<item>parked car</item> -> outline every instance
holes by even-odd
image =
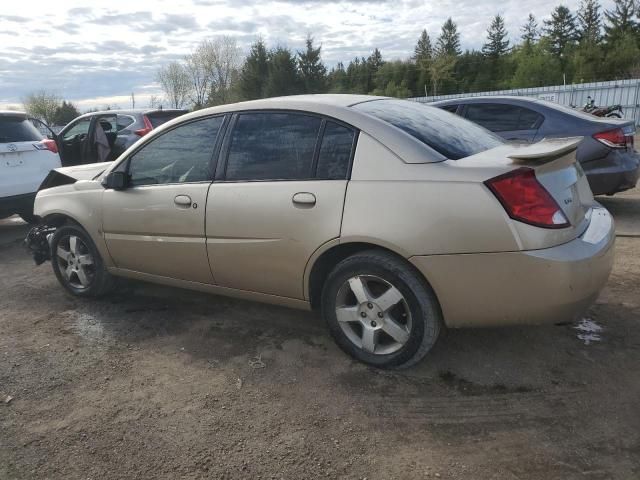
[[[574,160],[579,139],[549,139],[533,145],[509,145],[488,131],[457,116],[414,102],[380,97],[349,95],[315,95],[261,100],[206,109],[177,118],[148,135],[111,163],[57,169],[37,195],[35,211],[44,221],[27,239],[39,262],[51,256],[54,273],[64,288],[77,297],[94,297],[108,292],[116,275],[305,309],[320,309],[338,345],[359,360],[379,367],[406,366],[419,361],[433,346],[443,326],[453,327],[570,321],[593,301],[607,280],[613,261],[614,226],[610,214],[594,200],[584,174]]]
[[[53,140],[45,139],[24,112],[8,111],[0,111],[0,219],[13,215],[18,213],[26,222],[32,222],[34,218],[32,213],[35,196],[39,186],[51,170],[61,166],[56,144]]]
[[[147,109],[145,110],[111,110],[87,113],[77,118],[64,127],[59,134],[55,136],[64,166],[68,166],[93,163],[105,161],[112,161],[138,140],[162,124],[187,112],[187,110],[175,109]]]
[[[640,155],[634,150],[634,137],[636,130],[634,122],[608,118],[597,118],[589,114],[546,101],[522,97],[470,97],[434,102],[432,105],[457,114],[494,132],[507,140],[530,142],[535,142],[545,138],[580,136],[584,137],[577,150],[577,158],[585,172],[594,195],[612,195],[618,192],[634,188],[640,175]]]

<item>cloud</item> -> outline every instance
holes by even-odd
[[[84,0],[65,0],[63,9],[57,2],[41,3],[37,12],[25,14],[24,5],[5,1],[0,19],[0,103],[15,103],[29,91],[46,88],[73,100],[96,97],[110,97],[138,92],[154,83],[155,73],[159,67],[174,59],[180,59],[207,36],[232,35],[245,52],[257,37],[262,37],[270,48],[281,44],[295,51],[303,48],[308,33],[321,45],[323,59],[330,67],[341,61],[346,63],[355,57],[368,56],[375,47],[379,48],[386,60],[409,57],[421,32],[425,27],[434,43],[444,22],[450,15],[458,25],[463,48],[481,48],[486,36],[486,30],[493,16],[498,13],[504,16],[512,42],[518,40],[521,26],[530,10],[535,14],[540,26],[559,0],[489,0],[482,2],[467,0],[441,0],[437,2],[422,0],[199,0],[137,0],[133,2],[88,3]],[[581,0],[562,0],[574,13]],[[602,0],[603,11],[612,8],[613,0]]]
[[[12,15],[0,15],[0,21],[3,21],[17,23],[26,23],[30,21],[31,20],[27,17]]]

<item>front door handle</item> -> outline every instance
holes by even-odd
[[[316,204],[316,198],[314,194],[307,192],[298,192],[293,196],[292,200],[295,206],[310,208]]]
[[[178,207],[185,208],[189,208],[192,204],[192,199],[187,195],[178,195],[174,198],[174,202]]]

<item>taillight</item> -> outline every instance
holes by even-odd
[[[135,134],[141,137],[142,137],[149,133],[153,128],[153,126],[146,115],[143,115],[144,128],[140,129],[134,131]]]
[[[532,225],[545,228],[564,228],[570,225],[567,218],[557,203],[544,187],[538,182],[533,169],[522,167],[486,181],[485,184],[502,204],[509,216],[513,219]]]
[[[603,144],[611,148],[626,148],[627,146],[628,139],[624,132],[621,128],[615,129],[597,133],[593,135],[593,138],[597,140]]]
[[[51,139],[45,139],[38,143],[34,144],[34,147],[38,150],[48,150],[53,153],[58,153],[58,147],[55,141]]]

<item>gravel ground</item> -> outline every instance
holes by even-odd
[[[336,348],[318,317],[308,313],[133,282],[124,283],[119,292],[101,301],[83,301],[68,296],[57,283],[48,264],[36,268],[18,245],[27,227],[15,218],[0,222],[0,479],[225,478],[299,479],[304,478],[387,479],[639,479],[640,475],[640,240],[640,201],[638,191],[602,200],[613,212],[625,236],[618,237],[616,265],[608,285],[582,322],[571,325],[449,331],[419,366],[399,373],[374,370],[352,361]]]

